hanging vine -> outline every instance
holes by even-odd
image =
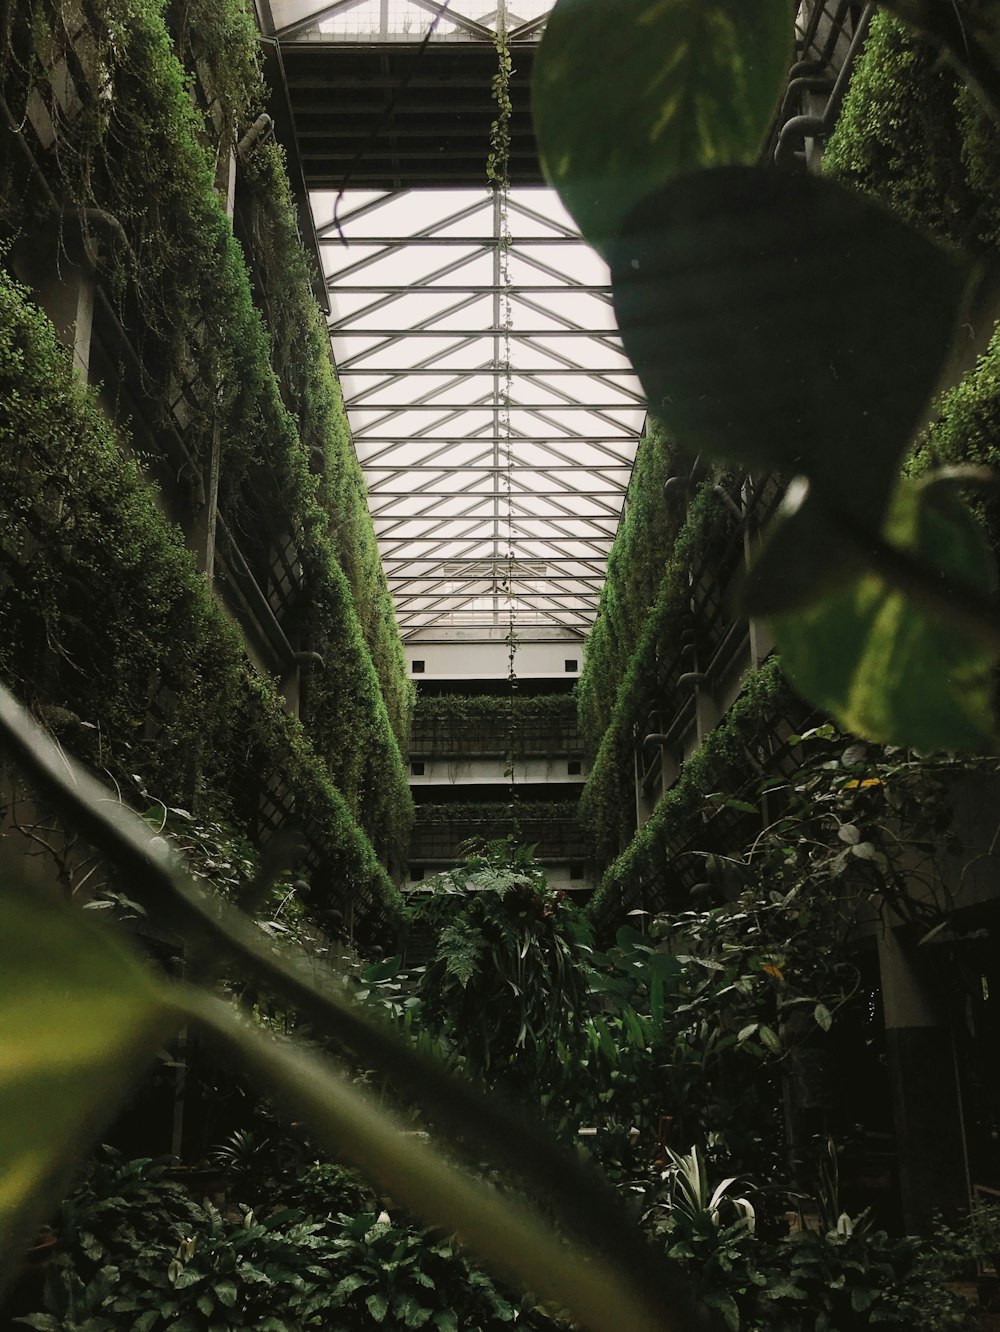
[[[512,373],[511,356],[512,311],[510,257],[512,240],[509,221],[511,100],[510,85],[512,62],[508,36],[505,0],[499,0],[495,41],[497,68],[490,85],[497,111],[490,128],[490,145],[486,166],[487,178],[495,194],[498,304],[500,339],[497,373],[503,378],[498,395],[497,425],[499,445],[504,460],[503,497],[506,514],[506,552],[501,588],[507,606],[508,696],[508,740],[504,774],[510,784],[511,822],[515,839],[519,836],[516,778],[517,712],[516,708],[517,682],[515,662],[517,649],[513,499],[513,460],[511,414]]]

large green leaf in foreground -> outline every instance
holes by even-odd
[[[785,671],[798,689],[854,734],[878,742],[899,744],[923,750],[981,750],[994,747],[996,736],[991,702],[993,654],[980,638],[942,617],[941,608],[929,605],[916,591],[904,591],[877,572],[877,562],[860,572],[852,558],[853,574],[846,583],[810,604],[771,621]],[[996,586],[995,566],[977,523],[953,490],[941,483],[904,483],[894,497],[885,530],[887,542],[979,593],[993,594]],[[828,557],[836,563],[839,553],[834,544]]]
[[[532,99],[536,132],[546,173],[586,238],[601,251],[635,204],[675,176],[704,167],[755,161],[783,88],[792,56],[794,6],[787,0],[560,0],[548,20],[535,65]]]
[[[37,893],[0,886],[0,1291],[16,1275],[26,1243],[59,1199],[73,1171],[119,1107],[124,1094],[177,1022],[165,989],[115,939],[111,932],[91,924],[83,915]]]
[[[863,198],[827,180],[747,167],[729,167],[684,177],[648,199],[630,215],[610,254],[615,309],[626,352],[642,382],[651,408],[685,448],[746,467],[807,476],[817,500],[874,528],[880,524],[907,445],[931,394],[949,348],[970,272],[968,265]]]

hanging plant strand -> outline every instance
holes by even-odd
[[[508,682],[509,686],[508,741],[505,772],[510,784],[511,825],[515,840],[519,837],[516,780],[517,734],[517,711],[515,705],[517,685],[515,662],[517,645],[514,575],[513,464],[511,414],[512,374],[511,355],[512,302],[511,297],[509,195],[510,124],[511,116],[510,79],[512,64],[508,38],[505,0],[499,0],[495,41],[497,68],[492,81],[492,94],[498,111],[490,129],[490,149],[487,161],[487,177],[494,191],[496,230],[496,273],[498,293],[497,400],[496,422],[498,434],[498,450],[504,458],[503,482],[507,529],[504,573],[502,587],[507,609]]]

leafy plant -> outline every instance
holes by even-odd
[[[1,998],[17,1006],[19,1022],[9,1050],[30,1051],[23,1078],[0,1085],[3,1101],[1,1155],[11,1163],[0,1198],[0,1238],[7,1253],[42,1219],[52,1200],[63,1192],[81,1144],[80,1113],[95,1126],[111,1113],[133,1070],[149,1059],[170,1031],[188,1022],[258,1074],[270,1094],[295,1107],[320,1146],[359,1165],[378,1187],[431,1224],[449,1226],[499,1271],[515,1273],[526,1288],[584,1314],[596,1332],[617,1326],[622,1316],[638,1329],[662,1328],[679,1309],[697,1326],[700,1315],[672,1271],[656,1264],[620,1222],[612,1193],[593,1174],[559,1152],[548,1136],[415,1054],[328,985],[319,986],[297,955],[279,950],[236,910],[199,886],[150,846],[153,830],[104,797],[101,786],[78,769],[68,778],[65,758],[1,691],[0,716],[5,746],[31,773],[33,782],[135,881],[146,908],[168,908],[198,948],[237,957],[254,978],[348,1049],[364,1051],[367,1065],[417,1104],[440,1133],[461,1122],[452,1146],[548,1187],[549,1202],[572,1244],[557,1239],[533,1209],[509,1195],[501,1196],[405,1130],[399,1119],[362,1094],[333,1062],[304,1047],[278,1042],[246,1023],[224,1002],[195,987],[167,983],[139,966],[106,929],[88,928],[86,915],[40,906],[29,894],[6,889],[0,897],[0,959],[6,979]],[[56,1075],[61,1079],[58,1106],[46,1117],[44,1146],[38,1142],[37,1105]],[[52,967],[59,968],[62,989],[78,1022],[67,1023],[63,1005],[49,1005],[43,990]],[[195,1284],[212,1276],[199,1268]],[[190,1257],[174,1253],[183,1270]]]
[[[370,1212],[342,1218],[343,1226],[332,1245],[330,1284],[304,1304],[303,1312],[308,1319],[322,1314],[322,1326],[341,1332],[374,1332],[378,1327],[405,1328],[426,1327],[444,1332],[459,1332],[460,1328],[478,1332],[490,1332],[516,1321],[523,1326],[516,1304],[500,1293],[492,1281],[457,1254],[450,1243],[392,1221],[387,1213]]]
[[[586,985],[581,962],[581,945],[586,947],[586,930],[578,913],[561,893],[548,889],[543,872],[531,864],[530,853],[508,842],[488,843],[481,854],[471,856],[462,868],[440,876],[411,910],[415,922],[426,921],[436,930],[434,954],[419,982],[423,1024],[439,1029],[472,1070],[494,1081],[537,1087],[560,1075],[566,1039],[582,1012]]]
[[[595,0],[559,0],[550,18],[535,70],[536,117],[547,174],[588,238],[610,261],[617,325],[655,413],[688,449],[751,470],[773,469],[798,479],[749,583],[750,608],[770,614],[788,673],[806,694],[870,739],[984,749],[994,740],[988,668],[998,653],[995,570],[948,477],[900,487],[898,470],[944,362],[971,276],[971,265],[832,181],[750,167],[784,84],[790,7],[778,2],[751,16],[729,0],[661,5],[632,0],[613,17]],[[940,6],[898,8],[935,33],[996,109],[998,60],[988,20],[976,15],[965,43]],[[921,662],[921,687],[910,688],[876,668],[898,654]],[[807,342],[792,332],[819,299],[825,315]],[[931,692],[936,704],[931,718],[921,719],[920,704]],[[671,53],[667,78],[654,34]],[[892,364],[879,353],[892,330]],[[947,636],[948,663],[940,660],[941,635]]]

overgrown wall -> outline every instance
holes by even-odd
[[[0,658],[6,679],[38,705],[67,709],[95,731],[115,761],[135,763],[151,791],[165,799],[199,802],[250,829],[257,814],[246,792],[273,770],[292,792],[295,816],[320,827],[346,880],[329,891],[358,889],[391,906],[395,893],[379,860],[402,858],[413,813],[400,751],[408,732],[412,692],[323,328],[314,300],[280,150],[267,144],[239,171],[241,205],[252,212],[253,280],[215,186],[232,144],[263,107],[255,25],[240,0],[163,5],[159,0],[39,0],[5,10],[2,58],[4,104],[2,224],[9,258],[35,236],[52,236],[51,264],[72,271],[83,231],[97,234],[100,281],[142,367],[117,366],[139,410],[133,429],[114,429],[76,383],[46,321],[14,283],[3,277],[0,382],[2,585],[0,589]],[[292,542],[302,570],[302,593],[294,609],[296,639],[324,663],[306,667],[301,724],[283,711],[273,682],[252,668],[230,623],[195,567],[170,519],[198,510],[214,446],[219,450],[219,514],[260,581],[277,542]],[[193,465],[171,471],[156,454],[157,442],[180,437]],[[129,454],[140,455],[164,488],[150,491]],[[115,411],[121,390],[111,382],[102,402]]]
[[[747,682],[742,696],[683,769],[637,836],[635,832],[634,750],[646,727],[649,698],[662,690],[660,650],[683,632],[690,586],[706,567],[704,556],[729,518],[711,476],[702,480],[679,527],[662,485],[677,465],[678,454],[656,429],[640,448],[629,494],[629,511],[611,553],[598,619],[590,636],[579,689],[581,726],[596,752],[581,804],[581,820],[590,831],[601,884],[591,908],[598,918],[609,919],[633,898],[639,883],[665,874],[675,847],[683,844],[706,812],[705,796],[735,791],[758,758],[748,757],[748,744],[797,704],[781,679],[777,662]],[[955,73],[930,46],[908,35],[902,25],[880,12],[856,68],[837,130],[827,148],[825,168],[845,185],[868,192],[916,226],[994,261],[1000,237],[1000,132]],[[916,444],[906,466],[913,473],[944,463],[1000,464],[1000,337],[998,333],[975,368],[939,401],[934,420]],[[969,497],[985,521],[995,549],[1000,549],[1000,505],[980,492]],[[671,701],[662,697],[662,714],[670,716]]]

